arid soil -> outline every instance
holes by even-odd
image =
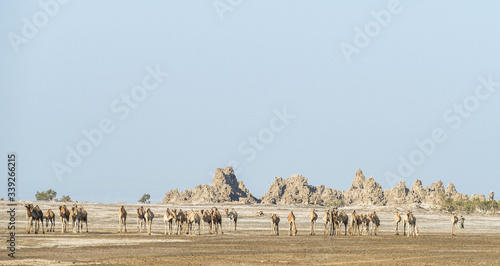
[[[325,236],[323,223],[321,219],[327,207],[316,207],[319,218],[316,226],[316,235],[310,236],[307,216],[312,207],[247,205],[216,205],[221,211],[223,206],[233,208],[239,213],[238,231],[228,231],[228,219],[224,217],[223,224],[224,235],[213,235],[204,233],[197,235],[164,236],[163,214],[166,208],[197,209],[207,209],[213,206],[149,204],[156,216],[153,222],[153,234],[149,236],[137,231],[136,218],[136,205],[124,205],[129,213],[128,220],[127,233],[118,233],[118,211],[121,204],[78,203],[86,208],[89,216],[89,233],[77,234],[73,233],[61,234],[61,224],[57,215],[56,231],[43,234],[27,234],[25,230],[26,223],[24,207],[20,204],[16,209],[16,259],[9,258],[5,248],[0,260],[1,265],[80,264],[173,264],[223,265],[234,264],[243,265],[266,264],[359,264],[367,262],[371,264],[415,265],[424,264],[479,265],[500,265],[500,215],[466,215],[465,229],[458,230],[458,236],[451,236],[450,215],[434,213],[423,209],[414,210],[420,234],[415,238],[394,235],[394,227],[392,218],[396,209],[385,207],[349,207],[344,210],[349,214],[355,209],[360,213],[377,211],[382,223],[379,236]],[[292,209],[297,217],[298,237],[288,237],[288,225],[285,218]],[[280,236],[270,236],[270,213],[276,213],[281,217]],[[7,231],[8,217],[6,212],[1,212],[0,221],[3,225],[0,230],[7,240]],[[57,210],[57,203],[34,203],[39,205],[44,212],[48,209]],[[4,211],[8,208],[3,200],[0,205]],[[254,214],[259,211],[265,212],[261,217]]]

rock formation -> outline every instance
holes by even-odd
[[[177,203],[181,202],[192,203],[213,203],[230,202],[253,203],[257,203],[257,199],[246,188],[242,181],[237,181],[233,168],[228,166],[225,169],[217,168],[211,185],[199,185],[192,189],[179,193],[178,189],[171,190],[165,194],[165,198],[163,199],[163,203]]]
[[[374,178],[365,179],[365,177],[360,169],[358,169],[355,174],[355,178],[351,185],[350,189],[343,194],[345,203],[348,204],[359,204],[380,205],[385,205],[384,193],[379,183],[375,182]]]
[[[323,185],[316,187],[308,184],[308,179],[303,177],[302,175],[292,175],[292,177],[284,180],[280,177],[275,177],[275,181],[270,185],[270,189],[264,196],[259,199],[261,203],[268,204],[288,205],[291,204],[315,204],[322,205],[328,202],[342,198],[342,194],[340,191],[327,188]]]

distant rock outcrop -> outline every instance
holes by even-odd
[[[288,205],[293,204],[315,204],[322,205],[329,201],[343,198],[340,191],[327,188],[323,185],[316,187],[308,184],[308,180],[301,175],[292,175],[292,177],[284,180],[280,177],[275,177],[275,181],[271,184],[268,192],[262,197],[258,199],[262,202],[260,203],[269,204]]]
[[[163,199],[163,203],[177,203],[181,202],[192,203],[213,203],[230,202],[253,203],[257,203],[257,200],[244,185],[242,181],[237,181],[233,168],[228,166],[225,169],[217,168],[211,185],[198,185],[193,189],[184,191],[179,193],[178,189],[171,190],[165,194],[165,198]]]
[[[366,179],[362,172],[359,168],[355,174],[355,178],[349,190],[344,192],[344,201],[346,204],[381,205],[385,204],[384,192],[380,184],[376,182],[373,177]]]

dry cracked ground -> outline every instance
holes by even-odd
[[[121,204],[82,203],[89,215],[89,233],[76,234],[72,233],[61,234],[61,225],[58,218],[56,225],[56,232],[47,232],[43,234],[27,234],[25,230],[26,223],[24,207],[20,204],[16,209],[16,259],[9,258],[5,248],[0,260],[0,265],[31,265],[50,264],[73,265],[92,264],[151,265],[155,264],[240,265],[271,264],[275,265],[298,264],[356,264],[368,263],[375,265],[500,265],[500,215],[466,215],[465,229],[458,231],[458,236],[451,236],[450,216],[421,209],[414,210],[420,234],[415,238],[394,235],[394,226],[392,218],[396,209],[385,207],[345,207],[348,214],[354,209],[361,213],[376,211],[381,219],[381,228],[379,236],[325,236],[321,219],[326,207],[316,207],[319,218],[314,236],[309,236],[309,222],[307,217],[312,208],[293,206],[231,205],[216,205],[220,210],[224,207],[235,208],[240,215],[237,231],[228,231],[228,218],[223,218],[223,235],[214,235],[203,233],[199,235],[164,236],[163,214],[166,208],[197,209],[208,209],[214,205],[178,205],[153,204],[149,205],[155,214],[152,236],[137,232],[135,205],[125,205],[129,214],[127,233],[118,233],[118,211]],[[292,209],[297,217],[298,235],[294,237],[288,236],[288,226],[285,218]],[[280,236],[270,236],[270,213],[276,213],[281,217]],[[2,236],[7,239],[8,214],[4,211],[0,216]],[[57,203],[38,203],[44,212],[48,209],[57,210]],[[0,205],[6,210],[6,201],[1,201]],[[254,214],[259,211],[265,212],[261,217]]]

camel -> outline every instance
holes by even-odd
[[[401,217],[401,213],[399,212],[397,212],[394,217],[395,229],[395,235],[399,235],[399,223],[400,223],[402,219]]]
[[[367,236],[370,232],[371,216],[367,214],[363,214],[365,215],[361,215],[362,226],[362,230],[361,234],[363,234],[363,232],[366,232]]]
[[[152,212],[150,208],[147,208],[145,215],[144,215],[146,219],[146,223],[149,228],[148,235],[151,235],[152,226],[152,222],[154,217],[154,213]]]
[[[216,207],[212,212],[212,221],[213,227],[215,234],[218,234],[219,232],[219,226],[220,228],[221,234],[223,234],[222,229],[222,219],[220,214]]]
[[[168,207],[164,215],[165,233],[166,236],[167,232],[167,226],[168,228],[168,234],[171,235],[173,234],[173,221],[175,217],[173,213],[171,212],[169,208]]]
[[[30,226],[31,210],[33,209],[33,205],[28,203],[25,203],[26,213],[26,231],[27,233],[30,229],[31,230]]]
[[[315,211],[315,209],[312,209],[311,212],[308,217],[310,221],[311,225],[310,231],[310,235],[315,235],[315,233],[314,226],[318,217],[318,216]]]
[[[334,235],[338,232],[336,232],[339,227],[338,212],[336,209],[334,209],[330,211],[330,222],[329,235]]]
[[[175,221],[176,225],[175,234],[179,234],[178,235],[182,234],[183,228],[187,228],[184,226],[183,226],[185,221],[187,221],[186,214],[180,208],[178,211],[175,209],[173,209],[173,214]]]
[[[457,235],[456,226],[457,224],[459,219],[458,218],[456,213],[453,213],[453,215],[451,219],[452,225],[452,235]]]
[[[30,203],[30,223],[29,227],[28,234],[34,229],[35,234],[38,234],[39,228],[41,223],[43,235],[45,233],[44,228],[43,220],[44,216],[42,211],[41,210],[37,204],[34,208]],[[33,227],[33,222],[35,222],[35,224]]]
[[[341,211],[338,215],[337,217],[339,221],[339,225],[342,224],[344,225],[345,229],[345,234],[343,235],[347,235],[347,228],[349,219],[347,214],[343,211]],[[340,230],[340,227],[339,228]]]
[[[229,212],[227,208],[222,209],[225,211],[227,218],[229,218],[230,227],[231,229],[231,225],[234,224],[234,231],[236,231],[236,228],[238,216],[237,212],[234,209],[234,208],[230,210]]]
[[[62,226],[62,230],[61,233],[67,233],[67,227],[69,222],[70,212],[67,208],[66,205],[61,205],[63,206],[59,206],[59,214],[61,221]]]
[[[187,216],[188,234],[193,234],[193,224],[198,225],[198,234],[200,234],[200,219],[199,211],[193,212],[192,208]],[[196,231],[195,229],[194,231]]]
[[[357,233],[358,235],[358,237],[361,233],[359,229],[359,228],[362,224],[361,215],[357,214],[355,210],[354,210],[351,216],[351,232],[353,235]]]
[[[330,217],[330,213],[329,210],[326,210],[324,215],[323,216],[322,220],[323,220],[325,228],[324,234],[326,235],[327,233],[331,235],[330,225],[331,223]]]
[[[77,229],[77,233],[81,233],[83,230],[83,223],[85,223],[86,228],[86,232],[88,233],[87,214],[87,213],[82,206],[80,206],[77,211],[76,214],[76,218],[77,222],[76,223]]]
[[[372,221],[370,230],[370,234],[377,235],[379,230],[380,224],[380,220],[376,212],[373,212],[371,215],[371,219]]]
[[[137,208],[137,227],[139,232],[141,232],[141,229],[143,226],[145,230],[146,228],[146,219],[145,215],[146,211],[145,211],[143,206]]]
[[[409,217],[410,211],[408,211],[406,215],[405,213],[402,218],[403,228],[403,235],[406,236],[407,234],[406,227],[409,221]]]
[[[119,232],[127,232],[126,227],[126,223],[127,213],[123,205],[122,205],[120,209],[118,214],[119,220]]]
[[[208,233],[210,233],[212,229],[212,219],[210,211],[205,211],[201,210],[202,215],[202,219],[204,223],[203,226],[203,230],[206,231],[205,228],[205,224],[208,224]]]
[[[289,236],[292,236],[292,228],[293,230],[293,236],[296,236],[297,234],[297,232],[295,220],[295,214],[294,216],[293,211],[291,211],[288,217],[289,229]]]
[[[74,204],[71,209],[70,211],[70,215],[72,226],[72,232],[75,233],[75,226],[77,219],[76,215],[78,210],[77,205],[78,204]]]
[[[413,235],[415,238],[418,234],[418,229],[416,226],[416,217],[414,217],[412,212],[410,211],[409,210],[407,215],[408,221],[408,233],[407,237],[410,237],[408,236]]]
[[[54,213],[50,208],[46,213],[44,217],[45,219],[46,227],[48,232],[54,232],[55,230],[55,215]],[[50,223],[50,230],[48,227],[49,221]]]
[[[271,234],[274,235],[279,236],[279,225],[280,219],[278,215],[277,214],[273,214],[271,217],[272,223],[272,227]]]

